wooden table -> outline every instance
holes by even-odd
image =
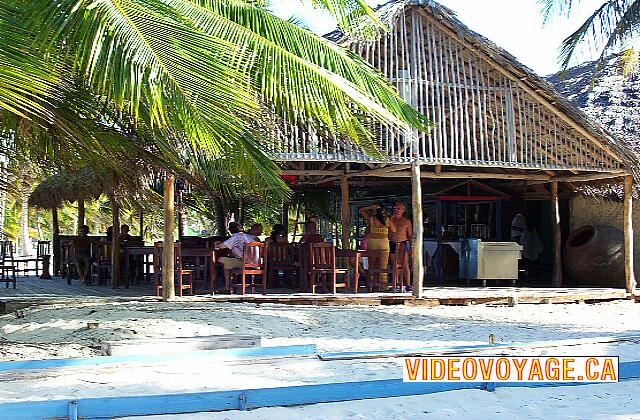
[[[130,280],[129,263],[130,265],[130,257],[137,256],[142,256],[143,262],[143,275],[148,273],[144,273],[145,267],[149,267],[151,263],[149,259],[150,256],[153,256],[154,252],[154,246],[123,246],[125,257],[125,288],[129,288]]]
[[[219,250],[215,248],[182,248],[181,253],[183,258],[204,258],[205,264],[209,265],[208,266],[209,275],[210,293],[214,295],[215,289],[215,284],[217,273],[216,266],[216,262],[217,258],[216,254]]]

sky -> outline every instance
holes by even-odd
[[[543,76],[559,71],[557,60],[557,50],[563,39],[576,30],[585,19],[589,16],[602,4],[604,0],[583,0],[575,2],[573,14],[568,18],[557,18],[544,25],[537,0],[438,0],[439,3],[455,11],[462,22],[473,30],[488,38],[515,56],[521,62]],[[286,18],[294,15],[309,29],[322,35],[335,29],[335,23],[328,13],[314,9],[298,0],[272,0],[272,9],[277,15]],[[577,61],[584,61],[597,58],[584,50]],[[374,7],[378,2],[374,0],[367,0]]]

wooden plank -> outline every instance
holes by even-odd
[[[549,182],[551,177],[549,175],[531,174],[523,173],[519,174],[515,173],[510,174],[506,173],[480,172],[443,172],[421,172],[421,179],[491,179],[520,180],[525,179],[531,181],[537,180],[538,181]],[[383,178],[411,178],[412,174],[410,171],[395,171],[397,172],[381,173],[375,176]]]
[[[145,339],[110,341],[101,342],[101,351],[103,355],[114,356],[120,356],[150,354],[161,354],[185,352],[204,350],[212,350],[234,348],[261,347],[261,338],[258,336],[227,334],[227,335],[187,337],[168,338],[158,339]]]
[[[381,174],[385,173],[389,173],[402,170],[408,169],[412,166],[409,164],[389,164],[391,165],[380,168],[372,169],[356,172],[352,172],[347,176],[354,177],[375,177]]]
[[[331,175],[336,176],[340,176],[345,173],[341,170],[310,170],[312,169],[304,170],[291,170],[287,169],[280,172],[282,176],[283,175],[309,176],[329,176]]]
[[[630,176],[626,176],[624,183],[624,210],[623,215],[624,219],[623,226],[625,246],[625,279],[626,291],[629,293],[634,293],[636,288],[636,282],[634,270],[634,239],[633,216],[633,178]]]
[[[125,363],[163,363],[181,360],[198,360],[202,359],[215,360],[234,360],[241,357],[258,358],[265,358],[312,355],[316,353],[316,345],[295,345],[291,346],[254,347],[183,352],[170,354],[131,355],[123,356],[105,356],[81,358],[62,359],[26,360],[6,362],[0,362],[0,372],[4,372],[28,369],[32,370],[39,369],[60,368],[103,365]]]
[[[619,342],[628,342],[640,340],[640,334],[634,334],[630,335],[616,335],[612,336],[562,340],[553,340],[524,343],[508,343],[486,344],[459,346],[450,346],[427,348],[401,349],[382,350],[376,351],[344,352],[340,352],[322,353],[318,354],[319,359],[324,361],[387,358],[424,356],[446,355],[451,354],[465,354],[481,352],[492,350],[510,350],[544,348],[599,344]]]
[[[552,283],[554,287],[562,287],[562,263],[561,238],[560,215],[558,192],[558,182],[551,182],[551,218],[553,233],[553,268]]]
[[[598,173],[585,175],[565,176],[555,176],[550,179],[551,181],[564,182],[587,182],[591,181],[608,179],[624,177],[626,172],[614,171],[611,173]]]

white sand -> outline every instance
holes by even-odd
[[[100,304],[81,307],[44,307],[25,310],[22,320],[11,314],[0,317],[0,359],[7,360],[97,355],[100,341],[131,338],[185,336],[239,333],[262,335],[264,345],[316,344],[320,351],[330,351],[428,347],[486,343],[489,334],[494,334],[498,342],[523,342],[605,336],[615,334],[640,334],[640,305],[625,301],[591,305],[520,305],[514,308],[485,306],[417,308],[403,307],[326,307],[206,303],[172,304],[150,303]],[[323,362],[313,357],[301,357],[293,360],[262,361],[258,363],[226,362],[169,363],[161,365],[110,365],[91,368],[70,368],[0,374],[0,401],[35,400],[54,398],[76,398],[115,395],[137,395],[282,386],[301,384],[398,378],[401,374],[398,359]],[[263,409],[245,413],[233,412],[187,416],[182,418],[300,418],[421,418],[428,415],[437,418],[493,418],[497,417],[536,418],[552,413],[564,418],[628,418],[640,414],[638,381],[620,384],[544,389],[500,389],[495,393],[480,391],[457,391],[435,395],[316,405],[304,407]],[[613,343],[523,352],[530,354],[621,355],[621,361],[640,360],[639,343]],[[99,329],[86,330],[86,321],[99,322]]]

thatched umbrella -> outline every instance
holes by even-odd
[[[115,183],[108,171],[99,169],[94,167],[87,167],[76,171],[67,171],[58,173],[53,175],[42,182],[35,188],[30,197],[29,204],[33,206],[50,209],[60,207],[63,201],[74,202],[78,202],[78,226],[83,225],[85,220],[84,204],[85,200],[92,199],[97,199],[101,195],[113,191]]]
[[[89,167],[74,171],[66,171],[55,174],[43,181],[34,189],[29,198],[29,205],[35,207],[51,210],[52,214],[53,229],[54,273],[58,273],[60,269],[59,240],[59,227],[57,210],[64,201],[73,202],[78,201],[78,227],[83,225],[85,221],[84,201],[88,199],[97,199],[103,194],[111,194],[114,189],[115,181],[108,171],[93,167]]]

